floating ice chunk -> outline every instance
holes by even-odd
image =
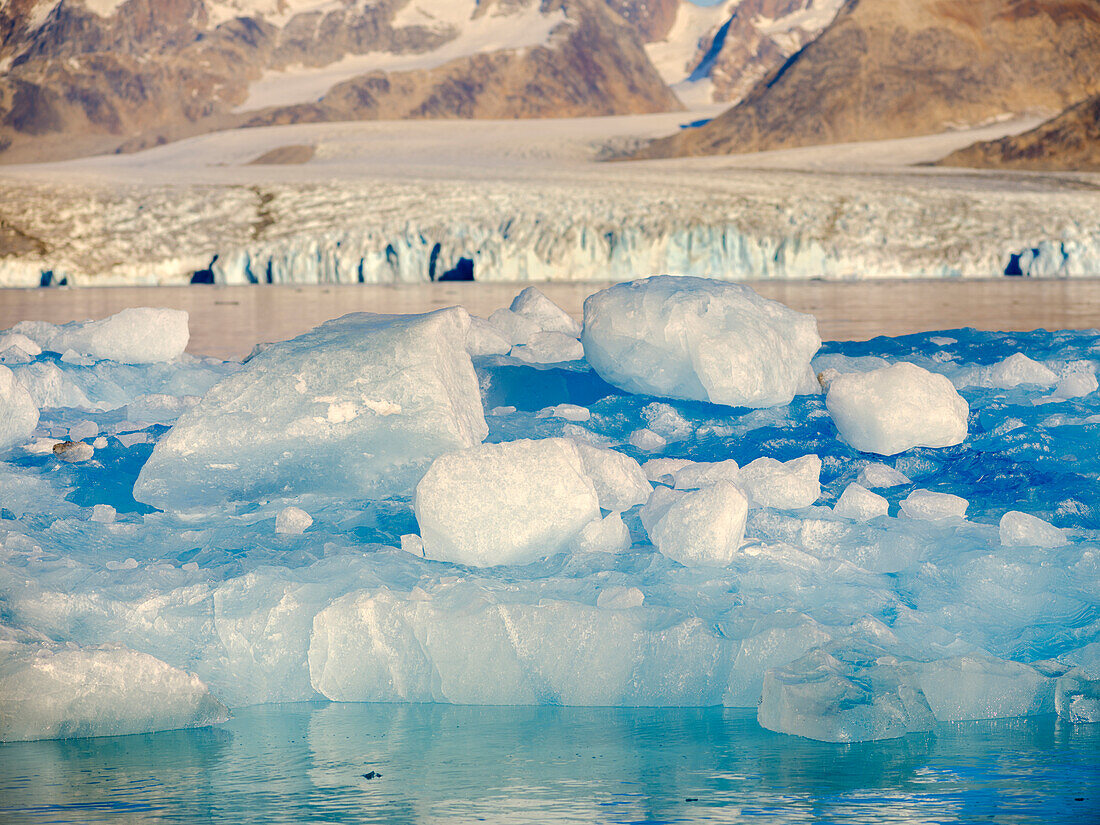
[[[39,410],[27,389],[16,379],[14,374],[8,367],[0,365],[0,453],[29,441],[39,422]]]
[[[543,331],[560,333],[576,339],[580,337],[582,330],[581,324],[562,309],[535,287],[527,287],[514,298],[510,306],[510,311],[533,321]]]
[[[1054,385],[1057,381],[1057,375],[1047,367],[1018,352],[1004,359],[993,366],[990,374],[992,386],[1000,388],[1012,388],[1022,385],[1032,385],[1047,387]]]
[[[641,465],[646,476],[651,482],[665,484],[672,486],[675,482],[675,475],[680,469],[697,463],[687,459],[663,458],[653,458]]]
[[[1050,713],[1053,709],[1054,681],[1027,665],[986,656],[961,656],[948,659],[914,665],[917,682],[938,721],[950,722],[1024,716]]]
[[[1057,714],[1061,719],[1074,724],[1091,723],[1100,723],[1100,666],[1088,668],[1080,667],[1072,669],[1056,679],[1055,705]]]
[[[540,410],[536,415],[536,419],[552,418],[552,417],[574,422],[588,422],[591,418],[591,413],[588,408],[573,404],[563,403]]]
[[[815,319],[763,298],[749,288],[720,281],[690,277],[661,276],[610,287],[585,300],[583,342],[588,361],[602,378],[628,392],[758,408],[789,404],[802,383],[809,364],[820,343]]]
[[[1087,396],[1096,391],[1100,386],[1095,373],[1095,368],[1091,362],[1079,361],[1068,364],[1054,391],[1054,397],[1067,399]]]
[[[740,479],[740,469],[736,461],[731,459],[718,462],[690,462],[673,472],[675,489],[682,490],[701,489],[722,480],[728,481],[736,484]]]
[[[891,456],[917,446],[944,447],[963,443],[967,434],[969,407],[948,379],[908,363],[900,364],[866,373],[848,373],[837,376],[830,385],[826,399],[826,406],[842,438],[857,450]]]
[[[585,468],[577,445],[570,440],[554,438],[483,445],[437,458],[416,488],[414,508],[428,558],[478,566],[524,563],[566,550],[587,524],[600,517],[598,494]]]
[[[865,466],[860,472],[857,478],[858,483],[869,489],[884,488],[910,484],[912,479],[888,465],[877,463],[873,463]]]
[[[911,732],[930,729],[935,720],[924,696],[891,657],[873,649],[830,646],[812,652],[786,666],[769,670],[765,675],[761,700],[758,710],[758,721],[764,728],[826,742],[857,742],[901,737]]]
[[[467,350],[473,356],[506,355],[510,350],[512,345],[510,340],[493,325],[480,317],[472,316],[469,330],[466,341]]]
[[[70,463],[77,463],[89,460],[94,456],[94,448],[85,442],[77,441],[63,441],[55,444],[52,449],[53,453],[62,461]]]
[[[757,459],[740,469],[739,482],[753,506],[780,509],[799,509],[811,506],[820,496],[820,475],[822,466],[821,459],[816,455],[807,455],[785,462],[767,457]]]
[[[617,512],[612,512],[607,517],[594,520],[584,527],[574,541],[573,547],[576,551],[584,553],[617,553],[630,548],[631,542],[629,532],[621,518],[621,514]]]
[[[944,336],[933,336],[928,341],[938,347],[943,347],[958,343],[957,339]]]
[[[120,646],[108,646],[71,649],[44,644],[17,646],[0,657],[0,741],[119,735],[206,726],[228,720],[228,711],[196,676],[170,666],[158,658]]]
[[[628,443],[643,452],[657,452],[663,450],[667,445],[667,440],[652,430],[647,428],[642,428],[631,433]]]
[[[597,598],[597,607],[601,609],[627,609],[639,607],[644,603],[644,594],[639,588],[630,586],[618,586],[614,585],[602,588]]]
[[[400,538],[400,546],[403,551],[418,557],[425,557],[424,545],[420,536],[416,534],[403,534]]]
[[[969,505],[966,499],[950,494],[938,493],[923,489],[916,489],[900,502],[901,513],[910,519],[927,520],[939,520],[949,518],[963,518]]]
[[[1052,548],[1062,546],[1068,543],[1063,531],[1051,524],[1032,515],[1017,511],[1009,511],[1002,516],[999,525],[1000,543],[1007,547],[1019,547],[1023,546]]]
[[[577,339],[559,332],[535,332],[525,344],[513,347],[510,352],[511,357],[533,364],[551,364],[579,360],[584,357],[584,350]]]
[[[79,353],[72,349],[67,349],[61,356],[60,360],[64,363],[75,366],[91,366],[95,364],[97,359],[86,356]]]
[[[542,331],[537,323],[531,319],[503,308],[492,313],[489,317],[488,321],[502,337],[508,340],[511,345],[518,346],[525,344],[535,335]]]
[[[0,333],[0,353],[4,353],[13,347],[19,348],[20,352],[32,359],[41,354],[42,350],[35,341],[26,335],[14,332],[7,332],[5,333]]]
[[[145,307],[125,309],[105,319],[67,324],[59,326],[45,322],[26,321],[16,325],[12,331],[29,337],[44,350],[61,353],[71,350],[77,354],[97,359],[106,359],[128,364],[146,364],[170,361],[177,358],[184,352],[189,339],[188,314],[181,310]]]
[[[107,438],[104,436],[98,436],[93,440],[92,445],[94,449],[98,450],[106,448],[108,444]]]
[[[116,519],[116,510],[113,506],[105,504],[97,504],[93,506],[93,511],[90,517],[90,521],[102,523],[113,523]]]
[[[658,402],[654,402],[643,408],[642,412],[647,422],[649,429],[659,434],[669,442],[682,441],[691,437],[694,427],[674,408],[670,405]]]
[[[687,566],[722,567],[732,561],[743,544],[748,505],[745,495],[734,485],[726,481],[718,481],[704,489],[684,494],[672,501],[648,531],[652,542],[662,554]]]
[[[116,434],[116,438],[123,447],[128,449],[138,444],[150,443],[153,439],[149,433],[141,431]]]
[[[325,493],[347,497],[387,496],[412,490],[429,462],[442,453],[478,444],[487,434],[477,379],[465,343],[469,316],[458,307],[421,315],[401,316],[354,314],[326,323],[297,338],[272,345],[239,372],[222,380],[160,440],[135,483],[135,499],[165,509],[195,509],[229,499],[244,500],[304,493]]]
[[[603,510],[621,512],[646,502],[653,489],[639,464],[629,456],[614,450],[598,447],[578,441],[574,441],[586,473],[593,482],[600,506]]]
[[[858,521],[867,521],[875,517],[888,515],[889,504],[886,498],[872,492],[858,483],[852,483],[847,486],[833,508],[835,514],[845,518],[849,518]]]
[[[275,521],[275,532],[280,534],[299,535],[305,532],[313,523],[313,519],[307,511],[294,506],[287,506],[277,514]]]

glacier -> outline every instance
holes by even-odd
[[[0,724],[2,739],[86,736],[216,723],[235,707],[300,700],[497,704],[750,707],[773,730],[821,740],[852,741],[900,736],[959,720],[1056,713],[1071,724],[1096,722],[1100,675],[1100,391],[1100,332],[993,333],[965,329],[859,342],[825,342],[811,359],[813,373],[860,377],[903,362],[943,378],[967,405],[965,438],[942,447],[913,446],[888,457],[858,450],[839,433],[818,381],[804,383],[789,404],[757,409],[629,393],[607,382],[568,344],[584,333],[530,292],[506,316],[468,321],[461,310],[417,317],[355,316],[269,348],[242,364],[182,354],[159,363],[122,364],[91,353],[77,360],[46,348],[12,365],[8,395],[39,414],[0,454],[0,710],[17,707],[21,724]],[[327,451],[313,468],[285,424],[262,417],[338,406],[346,399],[298,401],[297,380],[347,386],[359,375],[440,399],[463,388],[459,409],[470,435],[419,457],[397,485],[376,489],[324,471]],[[283,471],[263,490],[225,471],[226,484],[208,492],[191,486],[209,455],[159,464],[163,493],[148,503],[139,479],[180,433],[206,420],[208,444]],[[424,367],[375,360],[371,344],[415,328],[420,352],[452,367],[449,383],[422,381]],[[396,449],[436,407],[416,408],[382,447],[352,438],[323,446],[377,475],[372,452]],[[565,338],[537,364],[518,357],[531,339],[551,331]],[[255,396],[226,419],[221,400],[252,382]],[[91,458],[64,462],[56,444],[87,444]],[[488,331],[520,353],[483,352]],[[137,693],[128,674],[149,674]]]

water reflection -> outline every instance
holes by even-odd
[[[20,743],[0,747],[0,822],[383,822],[387,823],[868,822],[1089,822],[1100,818],[1100,725],[1069,727],[1049,717],[940,727],[933,733],[889,742],[839,746],[772,734],[759,728],[751,711],[712,709],[493,708],[434,705],[292,704],[242,709],[224,728],[62,742]]]

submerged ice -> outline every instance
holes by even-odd
[[[950,721],[1054,713],[1074,725],[1100,721],[1100,399],[1095,378],[1100,349],[1096,333],[984,333],[971,330],[820,346],[813,321],[737,287],[668,278],[612,288],[591,299],[584,328],[533,288],[485,320],[453,308],[421,316],[352,315],[260,350],[242,365],[176,353],[150,364],[111,359],[153,349],[157,326],[81,324],[61,334],[30,324],[0,336],[0,612],[0,739],[101,735],[215,723],[229,706],[299,700],[757,707],[760,723],[777,731],[837,742],[899,736]]]

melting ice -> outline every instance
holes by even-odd
[[[1095,332],[984,333],[973,330],[820,346],[814,320],[733,285],[690,278],[657,278],[611,288],[588,300],[583,328],[532,287],[485,320],[455,308],[419,316],[349,316],[258,351],[242,364],[186,355],[186,326],[177,313],[146,309],[76,326],[23,323],[0,340],[0,740],[148,731],[216,723],[233,707],[290,700],[755,707],[764,727],[820,740],[850,741],[900,736],[949,721],[1056,713],[1071,723],[1100,722],[1100,400],[1096,377],[1100,340]]]

